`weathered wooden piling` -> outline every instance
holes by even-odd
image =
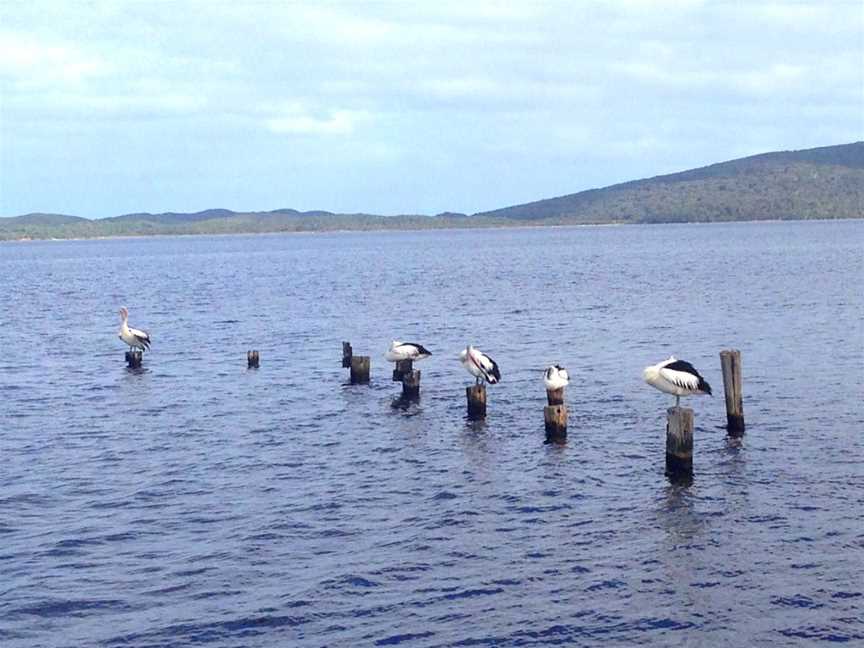
[[[350,362],[350,380],[351,384],[364,384],[369,383],[370,369],[370,356],[356,356],[352,354]]]
[[[127,364],[129,368],[140,368],[142,364],[143,352],[139,350],[134,350],[125,352],[125,357]]]
[[[745,429],[743,410],[742,375],[741,366],[741,355],[739,350],[731,349],[720,352],[721,365],[724,387],[727,418],[727,429],[731,437],[739,437],[743,436]]]
[[[344,340],[342,343],[343,352],[342,359],[342,368],[350,368],[353,354],[352,347],[350,343]]]
[[[415,400],[419,398],[421,372],[418,370],[412,370],[402,376],[402,398],[406,400]]]
[[[566,441],[567,433],[568,409],[561,401],[561,403],[544,406],[544,420],[546,436],[547,441],[560,443]]]
[[[667,410],[666,449],[666,475],[675,480],[692,478],[693,472],[693,465],[692,461],[693,447],[694,414],[692,408],[672,407]]]
[[[259,352],[256,350],[248,350],[247,353],[247,367],[250,369],[256,368],[255,369],[259,368]]]
[[[547,388],[547,397],[548,405],[564,405],[564,387],[560,387],[562,388],[551,390]]]
[[[476,384],[466,387],[467,405],[467,412],[469,420],[478,420],[485,419],[486,415],[486,388],[484,384]]]
[[[403,377],[413,371],[413,361],[411,359],[396,361],[392,376],[392,381],[398,382],[403,380]]]

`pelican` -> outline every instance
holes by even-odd
[[[117,336],[130,347],[130,351],[136,348],[142,351],[150,349],[150,335],[145,331],[128,327],[128,311],[124,306],[119,311],[121,318],[121,325]]]
[[[416,343],[402,342],[397,340],[393,340],[389,349],[385,355],[385,359],[390,362],[396,362],[406,360],[418,361],[426,358],[430,356],[431,352],[421,345]]]
[[[677,360],[673,355],[670,358],[655,365],[646,367],[643,372],[643,379],[650,385],[663,392],[675,395],[677,408],[680,403],[680,397],[694,394],[711,395],[712,391],[710,386],[690,363],[682,360]]]
[[[564,388],[569,384],[569,375],[566,369],[557,364],[547,368],[544,377],[544,383],[547,390],[552,390],[552,391]]]
[[[459,358],[464,368],[476,378],[476,383],[479,384],[483,381],[493,384],[500,382],[500,373],[498,365],[494,360],[484,353],[470,345],[466,349],[460,352]]]

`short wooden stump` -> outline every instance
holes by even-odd
[[[546,436],[547,441],[559,443],[565,442],[567,437],[567,429],[568,413],[566,405],[562,404],[548,405],[544,407],[544,420]]]
[[[667,410],[666,459],[666,474],[672,481],[693,479],[693,442],[694,414],[692,409],[679,407],[672,407]]]
[[[402,398],[408,400],[415,400],[419,399],[420,391],[420,384],[421,372],[418,370],[412,370],[402,376]]]
[[[469,420],[481,420],[486,418],[486,388],[484,384],[479,385],[473,385],[466,387],[467,407],[467,415]]]
[[[352,356],[350,367],[350,380],[351,384],[364,384],[369,383],[370,369],[370,356]]]

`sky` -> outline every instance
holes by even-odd
[[[195,211],[211,208],[257,211],[285,208],[390,214],[474,213],[764,152],[846,143],[864,139],[864,1],[704,2],[695,0],[595,2],[293,2],[205,1],[139,2],[4,0],[0,4],[0,217],[42,211],[97,218],[134,212]]]

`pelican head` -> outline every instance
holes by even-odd
[[[650,384],[659,378],[659,372],[662,367],[676,360],[674,356],[670,355],[668,359],[647,367],[643,371],[643,380]]]
[[[122,319],[124,320],[128,319],[128,311],[126,307],[122,307],[119,309],[119,313]]]
[[[643,371],[643,380],[649,383],[658,376],[658,370],[656,365],[646,367]]]

